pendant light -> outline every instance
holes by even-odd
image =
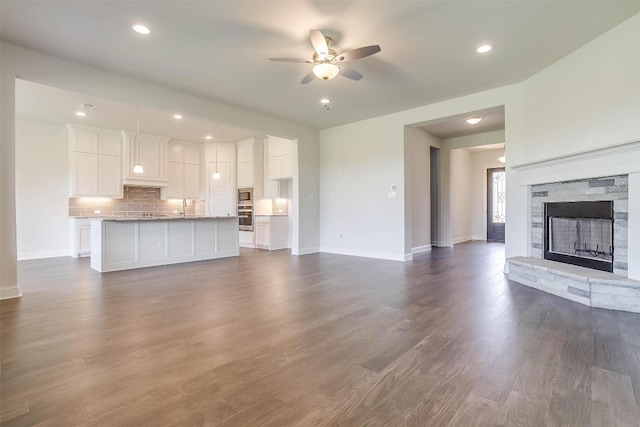
[[[136,164],[133,169],[133,173],[136,174],[141,174],[144,172],[143,168],[139,162],[139,110],[139,106],[137,106],[137,122],[136,143]]]
[[[216,140],[215,145],[216,160],[215,163],[215,171],[212,176],[212,179],[217,180],[221,179],[221,176],[218,170],[218,143]],[[217,123],[214,128],[214,140],[215,138],[217,127]]]

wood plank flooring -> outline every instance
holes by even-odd
[[[586,307],[506,280],[502,272],[505,251],[501,243],[476,242],[436,249],[405,263],[323,254],[293,257],[286,251],[245,250],[236,258],[102,274],[90,270],[88,259],[60,258],[19,262],[23,299],[0,302],[1,372],[0,421],[3,426],[60,425],[125,426],[217,425],[222,426],[634,426],[640,426],[640,315]]]

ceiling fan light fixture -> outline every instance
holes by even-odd
[[[486,53],[492,50],[492,46],[487,44],[488,45],[483,45],[477,48],[477,53]]]
[[[325,62],[317,64],[313,67],[313,72],[316,77],[325,81],[332,79],[338,75],[339,71],[339,67],[330,63]]]
[[[469,124],[474,125],[480,122],[483,119],[480,117],[475,116],[473,117],[469,117],[466,119],[464,120]]]
[[[324,98],[320,100],[321,105],[322,104],[326,104],[325,105],[330,103],[330,100],[328,98]]]

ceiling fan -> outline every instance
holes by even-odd
[[[335,77],[339,74],[347,78],[354,80],[360,80],[363,76],[358,71],[341,65],[345,62],[363,58],[377,53],[381,51],[380,45],[366,46],[347,51],[339,54],[333,49],[329,47],[333,42],[332,38],[324,35],[318,30],[310,30],[310,39],[315,51],[311,59],[287,58],[268,58],[272,61],[305,63],[314,64],[312,71],[304,77],[301,83],[306,84],[312,81],[315,77],[327,81]]]

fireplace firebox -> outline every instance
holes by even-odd
[[[613,272],[613,235],[613,201],[589,201],[587,202],[549,202],[544,204],[544,258],[547,259],[604,271]]]

